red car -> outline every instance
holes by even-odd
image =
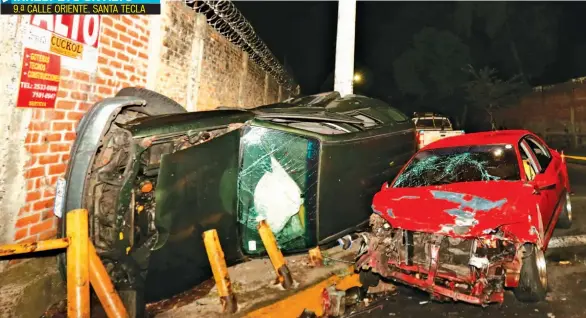
[[[547,287],[546,263],[544,254],[555,227],[569,228],[571,224],[570,184],[563,155],[548,147],[542,139],[527,130],[507,130],[503,131],[475,133],[446,138],[429,145],[414,155],[390,185],[385,183],[373,199],[371,222],[372,229],[368,236],[368,242],[359,253],[356,265],[364,285],[375,286],[380,278],[401,282],[428,291],[435,300],[456,300],[483,305],[494,302],[503,303],[505,288],[512,288],[517,298],[523,301],[538,301],[545,298]]]

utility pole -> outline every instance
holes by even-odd
[[[339,0],[337,33],[336,50],[335,70],[334,81],[334,90],[339,92],[342,97],[349,94],[353,94],[354,61],[355,41],[356,0]]]

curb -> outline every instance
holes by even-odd
[[[269,305],[248,313],[245,317],[250,318],[270,317],[278,312],[279,318],[298,318],[306,310],[313,312],[318,317],[322,317],[324,313],[322,302],[322,296],[323,290],[335,284],[337,290],[344,290],[361,285],[359,281],[359,275],[354,273],[354,267],[352,266],[338,274],[334,274],[328,278],[316,284],[283,299]]]

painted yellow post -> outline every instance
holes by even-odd
[[[232,288],[227,267],[216,229],[204,231],[203,236],[204,243],[217,288],[221,303],[223,312],[228,313],[235,313],[238,309],[236,297],[232,290]]]
[[[101,303],[106,313],[108,318],[125,318],[129,317],[122,301],[114,287],[106,270],[98,255],[92,242],[89,242],[89,275],[91,284]]]
[[[14,244],[2,245],[0,247],[0,257],[18,254],[23,254],[27,253],[45,251],[49,250],[67,248],[69,244],[69,238],[61,238],[59,239],[54,239],[48,240],[29,243]]]
[[[265,220],[261,220],[258,225],[258,230],[262,240],[264,246],[268,254],[275,271],[277,274],[277,278],[284,288],[288,289],[293,287],[293,280],[290,271],[287,266],[286,261],[277,244],[276,240],[272,231],[268,225]]]
[[[88,226],[88,215],[87,210],[81,209],[69,211],[66,215],[66,233],[70,240],[67,252],[67,286],[68,318],[90,318],[90,313],[89,299],[90,293],[89,270],[88,243],[89,243]]]

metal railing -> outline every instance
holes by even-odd
[[[106,270],[99,257],[93,244],[89,239],[88,230],[88,212],[84,209],[69,211],[66,216],[66,237],[29,243],[0,245],[0,257],[59,249],[66,249],[67,257],[67,317],[90,318],[90,283],[98,297],[108,317],[124,318],[129,317],[121,299],[115,289]]]

